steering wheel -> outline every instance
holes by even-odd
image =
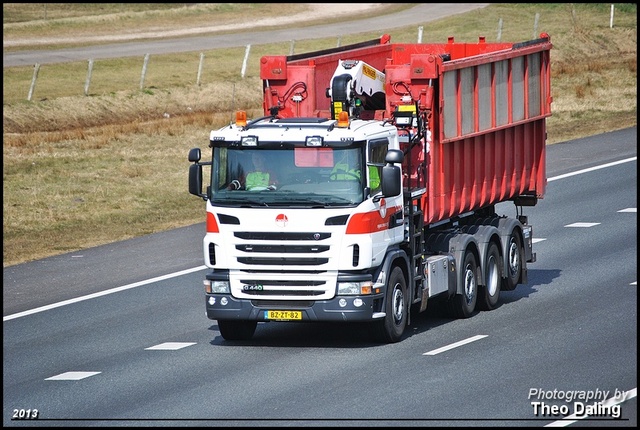
[[[345,175],[355,179],[356,180],[360,181],[360,176],[357,174],[353,172],[342,169],[343,168],[339,168],[337,169],[331,173],[330,178],[330,179],[334,180],[338,180],[333,178],[337,176],[338,175]]]

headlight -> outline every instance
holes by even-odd
[[[228,281],[218,281],[204,280],[205,292],[208,294],[217,293],[230,294],[230,286]]]
[[[360,282],[346,282],[338,283],[337,292],[338,295],[368,295],[372,294],[372,281],[362,281]]]
[[[305,141],[305,145],[309,147],[319,147],[323,146],[323,137],[319,136],[307,136]]]
[[[241,138],[241,145],[244,146],[252,146],[254,147],[258,145],[258,137],[256,136],[244,136],[242,137]]]

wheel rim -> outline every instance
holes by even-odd
[[[512,277],[517,275],[519,269],[520,263],[519,258],[520,260],[519,250],[515,240],[511,239],[509,251],[509,267],[510,273]]]
[[[474,273],[472,269],[471,265],[467,265],[465,269],[464,285],[465,297],[467,304],[471,304],[474,298],[476,286],[476,282]]]
[[[499,274],[497,262],[493,254],[489,259],[487,267],[487,289],[490,296],[495,295],[498,290],[499,280]]]
[[[404,299],[402,289],[397,283],[394,287],[393,298],[393,313],[394,319],[396,323],[400,323],[402,321],[404,312]]]

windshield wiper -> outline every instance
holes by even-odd
[[[248,207],[261,206],[270,207],[266,202],[250,199],[217,199],[212,201],[212,205],[213,204],[224,206],[233,206]]]

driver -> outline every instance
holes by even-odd
[[[345,151],[343,156],[341,160],[336,163],[333,168],[330,175],[330,180],[360,180],[360,170],[356,163],[351,162],[351,159],[348,151]]]
[[[227,189],[231,190],[235,190],[244,188],[246,190],[263,190],[261,189],[274,190],[277,188],[277,180],[275,174],[268,169],[264,153],[255,150],[252,154],[252,161],[254,168],[254,170],[247,174],[245,178],[236,179],[231,182]]]
[[[330,180],[336,181],[337,180],[359,180],[361,177],[361,171],[357,163],[351,161],[352,154],[351,156],[347,151],[342,159],[335,164],[330,175]],[[369,185],[372,190],[377,190],[380,185],[378,170],[375,166],[371,165],[369,168],[370,183]]]

